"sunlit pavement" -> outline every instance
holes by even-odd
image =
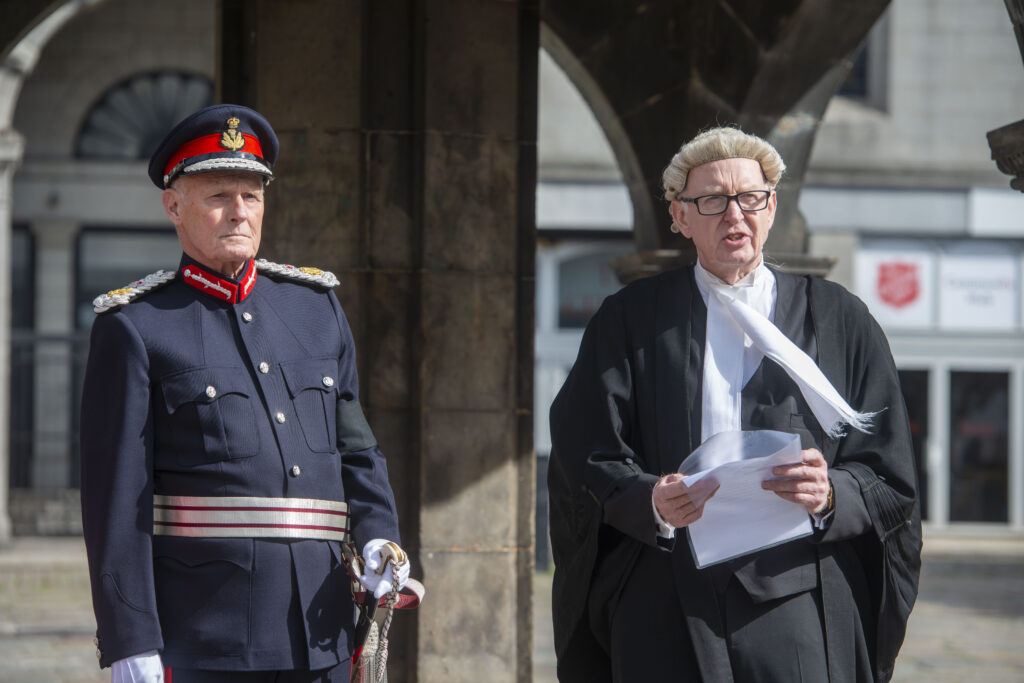
[[[919,597],[908,626],[908,634],[896,664],[893,681],[901,683],[1024,683],[1024,537],[1002,538],[983,532],[950,534],[926,531],[924,557]],[[534,583],[534,683],[554,683],[556,679],[550,616],[550,573],[537,572]]]
[[[925,559],[919,600],[910,621],[908,636],[896,666],[894,682],[1024,683],[1024,537],[1003,538],[982,534],[942,534],[931,532],[926,533]],[[91,683],[109,680],[109,670],[102,672],[97,668],[93,638],[94,632],[83,546],[78,538],[19,538],[11,548],[0,550],[0,683]],[[550,572],[537,572],[534,582],[534,683],[555,682],[550,610]]]

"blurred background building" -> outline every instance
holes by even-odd
[[[921,481],[923,518],[932,527],[979,525],[996,533],[1024,530],[1024,207],[1024,196],[1009,188],[1009,178],[996,170],[984,133],[1021,117],[1024,107],[1024,71],[1006,8],[998,1],[964,3],[953,0],[893,0],[856,55],[849,76],[831,101],[817,134],[799,202],[808,227],[810,254],[834,260],[829,276],[864,299],[888,336],[900,374],[910,415]],[[607,295],[620,286],[608,262],[633,250],[631,204],[602,131],[566,76],[550,58],[542,54],[540,72],[536,375],[535,387],[536,447],[542,462],[551,448],[546,411],[571,366],[586,322]],[[538,517],[538,564],[544,560],[542,508]]]
[[[829,106],[814,146],[799,205],[808,225],[810,254],[835,260],[829,275],[862,297],[887,332],[903,379],[921,472],[925,519],[932,526],[981,524],[1001,534],[1024,529],[1024,196],[1012,190],[991,159],[984,134],[1024,113],[1024,70],[1005,7],[1000,1],[894,0],[854,58],[849,77]],[[77,417],[79,389],[95,295],[177,262],[178,244],[144,171],[148,156],[165,131],[187,113],[213,100],[218,16],[215,3],[199,0],[157,4],[127,0],[74,0],[36,29],[11,57],[27,75],[17,88],[0,89],[0,107],[13,107],[13,126],[24,138],[24,155],[13,180],[10,450],[10,513],[16,535],[78,533]],[[583,328],[604,297],[621,286],[608,261],[634,250],[632,204],[606,136],[568,76],[548,53],[540,55],[536,292],[535,440],[538,457],[538,540],[546,530],[543,472],[548,450],[547,408],[573,361]],[[538,541],[538,564],[546,563],[544,544]]]

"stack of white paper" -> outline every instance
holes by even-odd
[[[783,543],[813,533],[809,515],[803,506],[783,499],[774,493],[761,488],[761,481],[773,478],[772,467],[801,462],[799,435],[767,430],[753,431],[721,432],[708,439],[682,463],[678,471],[687,476],[688,485],[711,476],[720,487],[706,503],[702,517],[688,527],[691,548],[697,568],[701,568],[761,549]]]

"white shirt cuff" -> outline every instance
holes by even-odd
[[[130,656],[124,659],[113,662],[111,676],[112,683],[164,683],[164,668],[158,651],[153,650],[143,653]]]
[[[811,513],[814,528],[818,530],[824,530],[828,528],[835,512],[834,507],[826,513]]]
[[[657,535],[662,538],[671,539],[675,538],[676,529],[665,522],[665,521],[660,515],[654,502],[653,495],[652,493],[652,508],[657,530]]]

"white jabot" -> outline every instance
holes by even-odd
[[[698,263],[695,268],[696,282],[708,308],[703,377],[702,418],[702,442],[717,432],[741,429],[741,394],[743,387],[756,370],[763,355],[780,365],[797,385],[823,430],[832,437],[842,436],[845,424],[866,433],[875,413],[860,413],[850,407],[809,356],[784,335],[772,322],[777,295],[775,277],[763,263],[735,285],[729,285],[707,271]]]

